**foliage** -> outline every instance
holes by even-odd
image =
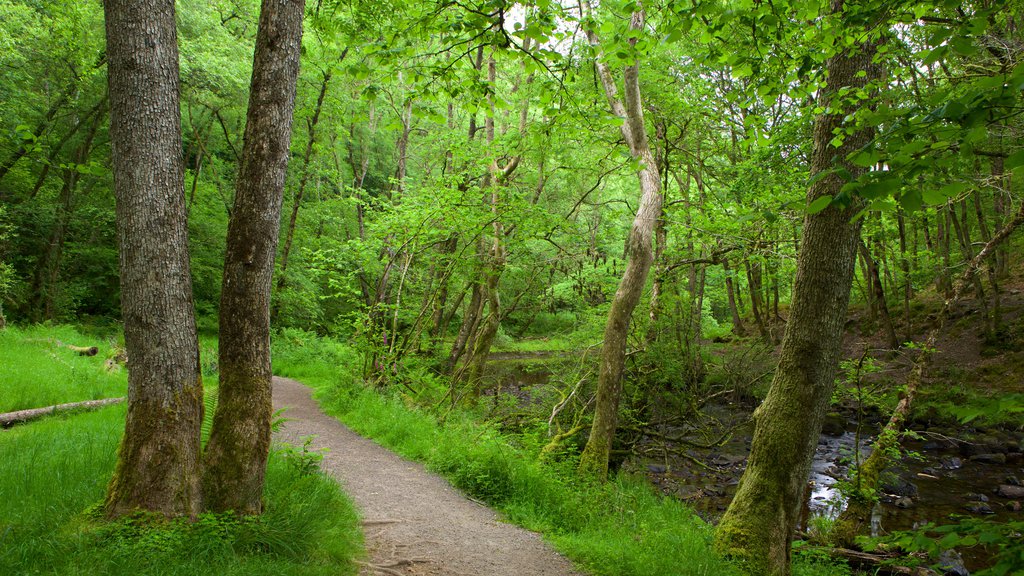
[[[995,522],[986,519],[962,517],[955,523],[939,525],[930,522],[914,530],[897,532],[879,539],[864,539],[864,544],[870,548],[881,546],[893,547],[910,552],[924,552],[934,561],[942,551],[958,548],[983,547],[992,552],[993,562],[991,566],[972,573],[980,576],[1006,576],[1020,573],[1024,568],[1024,543],[1021,539],[1021,535],[1024,531],[1024,522],[1018,521]]]

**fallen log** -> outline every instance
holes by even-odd
[[[875,554],[844,548],[813,547],[817,550],[821,550],[831,557],[844,559],[851,565],[859,568],[870,569],[876,574],[890,574],[916,576],[937,576],[936,572],[928,568],[920,566],[912,567],[893,564],[906,556],[887,553]]]
[[[22,410],[0,414],[0,427],[6,428],[18,423],[22,423],[50,415],[68,411],[81,410],[92,410],[107,406],[124,402],[125,398],[121,397],[61,404],[47,407]]]
[[[88,347],[84,347],[66,344],[66,348],[76,352],[81,356],[93,356],[97,355],[98,351],[98,347],[94,346]]]

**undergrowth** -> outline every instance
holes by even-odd
[[[301,380],[317,389],[316,396],[323,408],[353,429],[408,458],[424,462],[428,468],[448,478],[454,486],[500,511],[509,521],[542,533],[554,546],[586,570],[596,575],[623,576],[707,575],[724,576],[739,574],[738,570],[711,551],[712,528],[680,501],[658,495],[644,480],[622,474],[602,485],[577,478],[573,458],[543,463],[538,462],[538,444],[482,422],[471,410],[444,410],[436,413],[414,401],[405,387],[382,393],[361,384],[355,374],[361,364],[353,352],[344,345],[289,331],[275,340],[275,373]],[[793,572],[799,576],[848,574],[848,570],[817,558],[805,559],[798,557]],[[413,381],[411,388],[428,384]]]

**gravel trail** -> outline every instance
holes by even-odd
[[[285,409],[286,422],[275,438],[300,446],[303,437],[315,435],[314,448],[329,447],[321,467],[341,483],[361,512],[369,557],[361,571],[361,575],[416,576],[428,575],[461,576],[582,576],[567,559],[547,546],[538,534],[500,521],[494,511],[468,499],[439,476],[425,470],[421,464],[409,461],[354,433],[335,419],[323,413],[311,396],[311,390],[297,381],[276,377],[273,381],[274,409]]]

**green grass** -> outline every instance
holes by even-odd
[[[537,443],[500,432],[475,420],[469,412],[449,411],[442,422],[435,415],[416,406],[407,396],[383,395],[360,385],[353,374],[362,363],[346,346],[295,333],[280,336],[275,343],[275,373],[296,378],[318,389],[316,395],[324,409],[360,433],[405,456],[422,462],[451,481],[453,485],[502,512],[508,520],[544,534],[548,541],[579,565],[593,574],[622,576],[707,575],[726,576],[739,574],[737,569],[711,552],[713,529],[678,500],[660,496],[642,480],[622,475],[603,485],[585,482],[575,476],[572,459],[542,465],[536,458]],[[849,572],[826,562],[798,560],[795,571],[799,575],[841,575]]]
[[[0,574],[104,575],[343,575],[357,572],[353,559],[362,553],[362,537],[355,508],[335,482],[321,474],[304,472],[295,450],[275,449],[268,464],[265,514],[254,520],[240,520],[230,515],[203,515],[195,522],[156,522],[142,517],[112,522],[103,521],[97,514],[115,463],[117,446],[123,429],[125,407],[120,405],[93,412],[52,417],[0,431],[0,462],[4,463],[0,483]],[[23,364],[38,365],[40,378],[62,378],[68,368],[62,363],[38,363],[38,351],[18,357],[7,366],[17,371]],[[46,334],[43,329],[3,333],[4,340],[15,343],[19,336]]]
[[[124,369],[108,375],[103,366],[116,341],[95,336],[86,336],[74,328],[62,326],[58,327],[35,326],[23,328],[10,327],[0,332],[0,391],[0,412],[6,412],[48,406],[60,403],[124,396],[127,388],[127,377]],[[82,346],[97,346],[100,352],[94,357],[84,357],[61,345],[61,343]]]

